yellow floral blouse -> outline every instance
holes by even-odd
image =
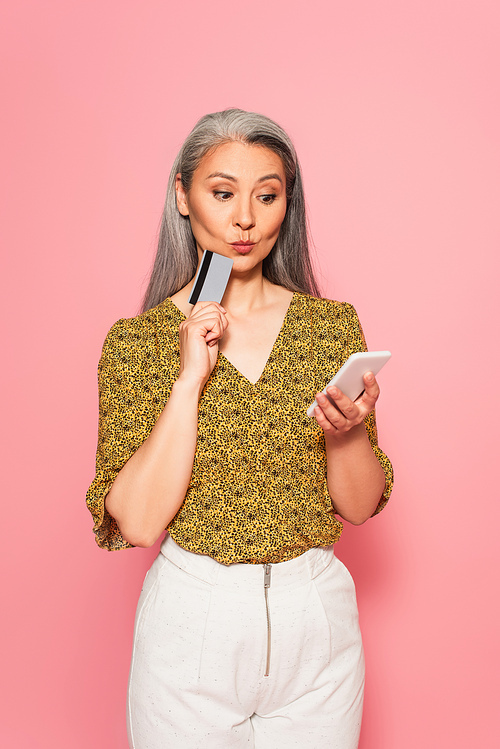
[[[332,544],[339,539],[343,525],[335,516],[326,481],[326,456],[323,432],[315,420],[305,415],[309,405],[351,353],[367,349],[355,310],[351,305],[294,293],[281,329],[260,379],[253,385],[221,353],[199,401],[198,439],[191,480],[184,502],[167,529],[175,541],[187,550],[208,555],[221,562],[275,563],[293,558],[313,547]],[[130,547],[104,506],[104,500],[119,470],[148,436],[164,406],[180,368],[178,326],[185,316],[169,298],[158,306],[134,318],[118,320],[107,334],[98,368],[99,388],[99,427],[95,477],[87,493],[87,504],[94,518],[97,544],[110,550]],[[384,508],[393,486],[392,464],[378,446],[374,412],[365,421],[371,445],[386,475],[386,487],[375,512]]]

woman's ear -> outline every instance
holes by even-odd
[[[182,184],[181,178],[181,174],[179,172],[176,176],[175,186],[177,206],[180,213],[184,216],[189,216],[189,211],[187,201],[187,197],[186,192]]]

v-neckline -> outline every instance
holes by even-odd
[[[263,379],[278,346],[280,340],[283,336],[291,310],[297,298],[297,292],[293,292],[288,306],[282,321],[280,329],[275,339],[267,359],[259,377],[255,382],[250,381],[220,350],[218,353],[218,360],[223,359],[234,371],[239,377],[252,387],[256,388]],[[169,296],[166,300],[177,312],[179,316],[181,316],[183,320],[187,319],[186,316]]]

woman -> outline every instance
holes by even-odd
[[[336,515],[358,525],[383,508],[392,487],[392,467],[378,446],[373,408],[380,392],[373,374],[365,376],[365,394],[353,403],[337,390],[329,391],[337,409],[319,392],[349,355],[366,347],[356,314],[352,306],[319,298],[308,255],[304,201],[300,171],[294,148],[284,131],[267,117],[237,109],[202,117],[189,136],[172,168],[156,260],[141,316],[116,322],[107,336],[99,366],[100,418],[96,476],[87,495],[99,545],[111,549],[153,545],[167,527],[168,533],[147,576],[138,605],[128,697],[128,740],[134,749],[251,747],[273,749],[308,746],[353,749],[358,743],[363,696],[364,668],[354,586],[350,575],[332,552],[343,526]],[[235,262],[222,302],[187,302],[204,249],[227,256]],[[319,404],[312,420],[305,413],[316,396]]]

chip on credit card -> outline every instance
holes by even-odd
[[[188,301],[191,305],[199,301],[213,301],[221,303],[229,278],[234,260],[205,249],[199,269],[195,278],[192,290]]]

